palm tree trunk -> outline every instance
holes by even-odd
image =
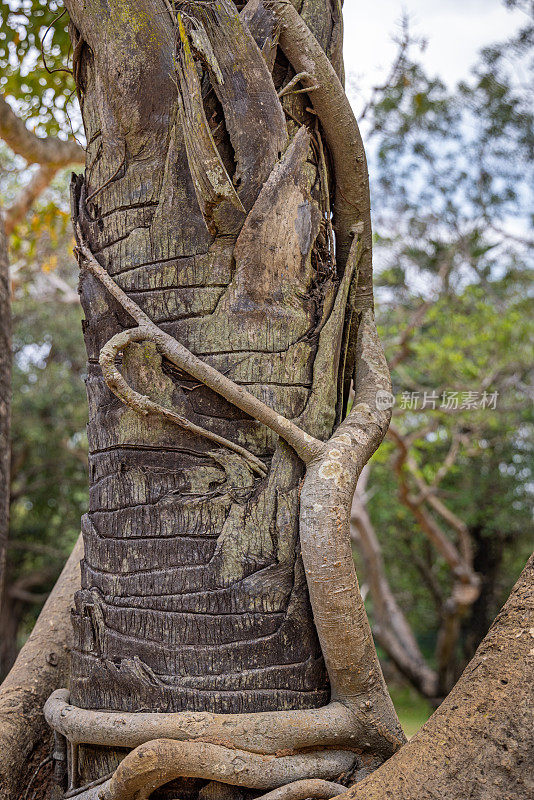
[[[329,380],[313,371],[322,329],[338,286],[330,232],[328,171],[320,129],[304,95],[287,93],[280,104],[276,94],[294,75],[280,50],[276,54],[274,17],[257,1],[241,12],[228,0],[213,8],[202,2],[187,3],[188,28],[177,43],[174,12],[151,0],[84,4],[70,0],[76,77],[88,143],[85,174],[73,186],[74,214],[82,234],[101,265],[154,322],[210,365],[316,436],[327,439],[341,410],[340,380],[343,325],[331,357],[338,360]],[[85,555],[74,617],[75,641],[72,656],[71,701],[80,707],[125,710],[241,712],[315,708],[328,702],[328,681],[312,618],[298,542],[299,488],[304,468],[294,452],[266,428],[172,366],[150,343],[129,345],[120,369],[133,389],[200,426],[245,448],[264,465],[266,476],[256,473],[241,455],[153,414],[142,416],[116,399],[105,383],[97,358],[109,338],[131,325],[130,317],[87,271],[80,280],[88,361],[90,510],[83,522]],[[339,26],[330,2],[306,2],[306,20],[324,48],[339,60]],[[112,770],[122,754],[82,747],[77,780],[84,784]],[[190,53],[191,43],[205,54],[200,80]]]

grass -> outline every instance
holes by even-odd
[[[408,738],[412,737],[427,720],[432,713],[433,710],[429,703],[414,690],[409,687],[404,687],[392,685],[388,687],[391,696],[399,717],[402,726]]]

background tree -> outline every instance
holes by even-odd
[[[11,239],[14,341],[13,354],[13,413],[11,463],[11,520],[5,595],[2,613],[2,665],[6,674],[16,655],[20,633],[25,634],[35,621],[34,605],[40,606],[54,582],[79,533],[79,519],[86,509],[86,404],[83,385],[85,362],[81,348],[79,302],[72,273],[69,223],[54,201],[54,193],[50,190],[25,223],[19,226]]]
[[[11,342],[9,261],[5,234],[9,235],[53,178],[60,166],[83,161],[83,151],[78,144],[57,138],[60,124],[68,113],[65,91],[68,87],[64,77],[68,72],[63,67],[51,66],[43,60],[45,71],[31,69],[36,53],[35,46],[48,31],[42,25],[55,26],[60,43],[53,48],[52,60],[63,61],[64,53],[61,42],[65,40],[66,28],[57,25],[57,5],[37,2],[31,4],[15,2],[3,5],[1,11],[0,65],[2,72],[0,84],[0,137],[29,164],[41,165],[26,180],[26,185],[11,200],[0,219],[1,264],[0,285],[1,336],[0,375],[0,433],[1,455],[0,478],[0,609],[3,603],[9,505],[10,460],[9,435],[10,430]],[[4,93],[9,93],[17,103],[17,114],[5,99]],[[13,655],[0,656],[0,675]],[[36,131],[29,130],[24,123],[30,119],[37,123]],[[4,641],[12,641],[16,628],[12,628]],[[9,613],[4,622],[12,618]]]
[[[383,268],[379,275],[380,312],[397,401],[389,444],[377,455],[367,488],[371,493],[367,515],[357,495],[354,511],[355,538],[362,552],[372,600],[375,635],[400,671],[432,701],[447,694],[486,632],[531,547],[531,405],[532,325],[529,314],[532,253],[532,120],[528,74],[532,74],[532,26],[530,22],[511,40],[485,48],[471,78],[451,94],[438,79],[429,79],[413,59],[408,28],[404,28],[397,59],[388,86],[382,88],[367,111],[366,122],[376,154],[375,180],[378,251]],[[398,495],[398,504],[380,502],[383,496]],[[384,566],[378,542],[387,542]],[[412,622],[414,637],[407,632],[407,618]]]

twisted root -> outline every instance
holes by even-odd
[[[221,446],[229,448],[245,459],[253,471],[265,478],[267,470],[262,461],[247,450],[239,445],[219,435],[193,423],[188,419],[140,394],[131,388],[118,369],[115,362],[118,354],[128,346],[131,342],[154,341],[150,330],[140,326],[138,328],[122,331],[114,336],[105,344],[100,353],[99,362],[102,369],[103,376],[108,386],[121,401],[139,413],[145,415],[151,413],[159,415],[188,431],[208,439]]]
[[[130,752],[119,765],[111,777],[76,794],[77,800],[147,800],[152,792],[175,778],[200,778],[252,789],[275,789],[264,796],[276,800],[309,797],[333,797],[345,791],[345,787],[320,778],[310,779],[303,777],[311,773],[321,776],[341,773],[352,768],[355,754],[347,751],[323,750],[288,756],[262,755],[212,744],[196,742],[181,742],[165,739],[157,739],[141,745]]]
[[[153,791],[171,780],[182,777],[203,778],[248,788],[264,790],[272,789],[305,778],[311,774],[326,778],[352,768],[355,754],[347,751],[319,751],[288,756],[262,755],[211,744],[157,739],[141,746],[130,752],[120,764],[111,778],[101,788],[99,796],[103,800],[146,800]]]
[[[329,781],[318,779],[303,779],[280,787],[256,799],[259,800],[305,800],[305,798],[321,798],[328,800],[345,792],[347,788],[340,784]]]
[[[264,712],[244,714],[214,714],[207,712],[105,712],[82,709],[69,704],[69,690],[59,689],[54,692],[45,704],[44,712],[49,725],[76,746],[81,744],[133,748],[156,738],[213,743],[223,743],[227,746],[261,754],[272,755],[282,751],[328,746],[354,748],[366,741],[372,749],[390,751],[390,747],[384,747],[380,734],[369,737],[367,708],[351,710],[343,703],[334,701],[321,708],[305,710]]]

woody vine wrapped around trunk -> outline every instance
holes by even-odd
[[[85,556],[74,618],[75,638],[70,692],[58,690],[44,711],[60,742],[68,742],[69,791],[80,797],[141,798],[179,777],[216,781],[289,797],[332,796],[343,788],[331,782],[343,774],[361,778],[403,744],[403,736],[382,677],[355,574],[348,527],[351,501],[358,475],[387,432],[389,412],[376,403],[377,393],[390,391],[389,373],[375,327],[372,300],[371,237],[367,168],[359,131],[339,78],[340,7],[328,33],[330,59],[292,3],[251,0],[239,13],[232,2],[115,2],[103,11],[107,35],[98,39],[99,11],[72,0],[68,5],[74,27],[75,71],[89,142],[85,178],[74,178],[72,196],[89,359],[91,510],[83,525]],[[110,46],[123,58],[123,75],[105,73]],[[126,94],[119,113],[107,91],[118,82]],[[160,132],[146,137],[147,119],[159,121]],[[355,391],[352,408],[343,421],[351,382]],[[126,207],[118,203],[126,185],[131,199]],[[156,202],[153,185],[156,163],[160,171]]]

